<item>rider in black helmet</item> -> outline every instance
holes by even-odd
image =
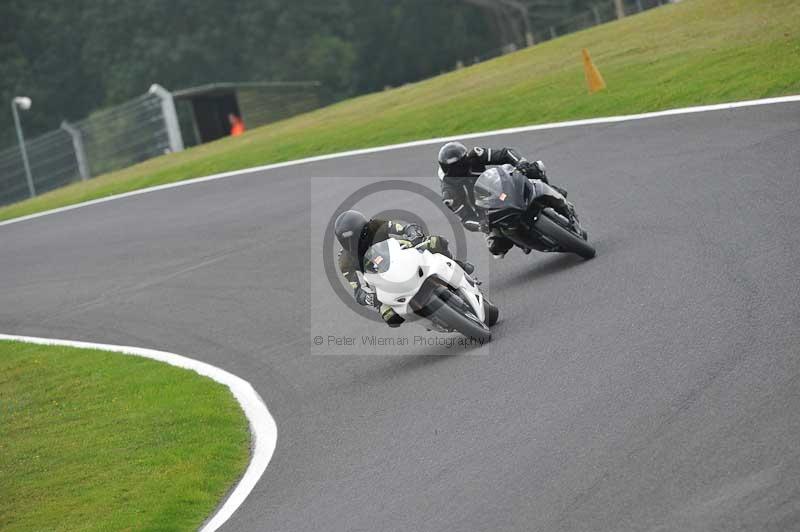
[[[490,166],[509,164],[515,167],[530,179],[542,180],[564,197],[554,200],[558,210],[574,215],[571,205],[566,201],[567,191],[563,189],[549,184],[544,163],[540,161],[529,162],[512,148],[495,149],[482,147],[475,147],[468,150],[461,142],[447,142],[439,151],[438,158],[442,200],[460,219],[465,228],[471,231],[486,231],[474,202],[473,187],[478,177]],[[502,258],[513,246],[512,241],[490,232],[487,236],[487,247],[495,258]]]
[[[419,246],[433,253],[439,253],[451,258],[446,238],[438,236],[427,236],[419,225],[411,223],[405,225],[388,220],[374,219],[368,220],[361,212],[351,210],[340,213],[334,224],[334,232],[342,248],[338,256],[339,269],[353,290],[356,301],[361,305],[380,309],[381,316],[390,327],[398,327],[405,320],[395,313],[393,309],[387,305],[383,305],[377,299],[374,292],[365,289],[361,284],[358,272],[364,273],[363,264],[364,255],[371,246],[393,237],[410,246]],[[468,275],[474,271],[474,266],[467,262],[454,259]]]

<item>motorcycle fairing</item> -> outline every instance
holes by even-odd
[[[482,294],[471,279],[455,261],[441,254],[434,254],[427,250],[411,247],[404,247],[393,237],[371,247],[365,255],[364,264],[364,279],[374,289],[380,302],[393,308],[396,313],[405,318],[419,318],[409,304],[429,277],[435,277],[454,291],[471,307],[473,312],[481,321],[486,320]],[[439,325],[431,322],[432,328],[440,329]]]
[[[532,185],[528,179],[511,165],[503,165],[491,168],[482,173],[475,183],[474,187],[475,205],[481,209],[490,210],[505,209],[526,210],[534,192]]]

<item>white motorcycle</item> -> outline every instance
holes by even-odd
[[[492,339],[489,327],[495,324],[499,315],[497,307],[484,297],[476,281],[467,274],[456,261],[440,254],[435,254],[419,245],[415,247],[404,246],[400,241],[391,238],[371,246],[364,257],[364,279],[368,286],[374,288],[378,301],[393,308],[396,313],[408,321],[418,322],[427,329],[442,332],[459,332],[465,336],[483,343]]]

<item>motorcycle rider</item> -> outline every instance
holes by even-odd
[[[512,165],[530,179],[538,180],[547,185],[544,189],[546,193],[555,190],[555,194],[549,194],[551,207],[570,220],[576,219],[573,205],[566,201],[567,191],[549,183],[546,173],[546,169],[542,161],[529,162],[514,149],[508,147],[497,149],[482,147],[475,147],[469,150],[461,142],[448,142],[442,146],[438,154],[439,174],[441,181],[441,193],[444,204],[458,216],[466,230],[488,232],[481,215],[475,206],[473,188],[478,178],[489,166]],[[502,258],[515,245],[510,240],[490,231],[486,238],[487,247],[494,258]]]
[[[402,224],[390,220],[368,219],[359,211],[349,210],[339,214],[334,223],[334,232],[342,248],[337,259],[340,271],[353,290],[355,300],[359,305],[380,309],[381,318],[391,327],[399,327],[405,320],[390,307],[379,302],[374,292],[366,290],[362,285],[358,273],[364,273],[363,264],[365,252],[373,245],[393,237],[408,246],[418,246],[431,252],[444,255],[458,263],[469,276],[474,270],[474,266],[470,263],[453,258],[449,251],[447,240],[440,236],[426,235],[420,226],[414,223]]]

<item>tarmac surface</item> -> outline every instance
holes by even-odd
[[[615,531],[800,530],[800,109],[800,103],[783,104],[490,137],[469,144],[513,147],[548,164],[551,181],[568,189],[599,253],[595,260],[513,251],[503,260],[489,262],[479,235],[467,234],[468,253],[502,314],[490,345],[465,350],[445,345],[364,347],[362,337],[434,336],[412,326],[395,330],[357,316],[340,302],[321,273],[323,228],[343,197],[373,180],[412,178],[436,191],[435,145],[323,161],[158,191],[0,227],[0,332],[148,347],[182,354],[217,365],[250,381],[266,402],[278,425],[277,449],[260,483],[223,529],[291,531],[454,531],[516,530]],[[426,202],[396,191],[365,199],[367,215],[394,208],[412,210]],[[428,229],[449,234],[447,219],[432,217]],[[355,339],[356,346],[327,346],[328,336]]]

